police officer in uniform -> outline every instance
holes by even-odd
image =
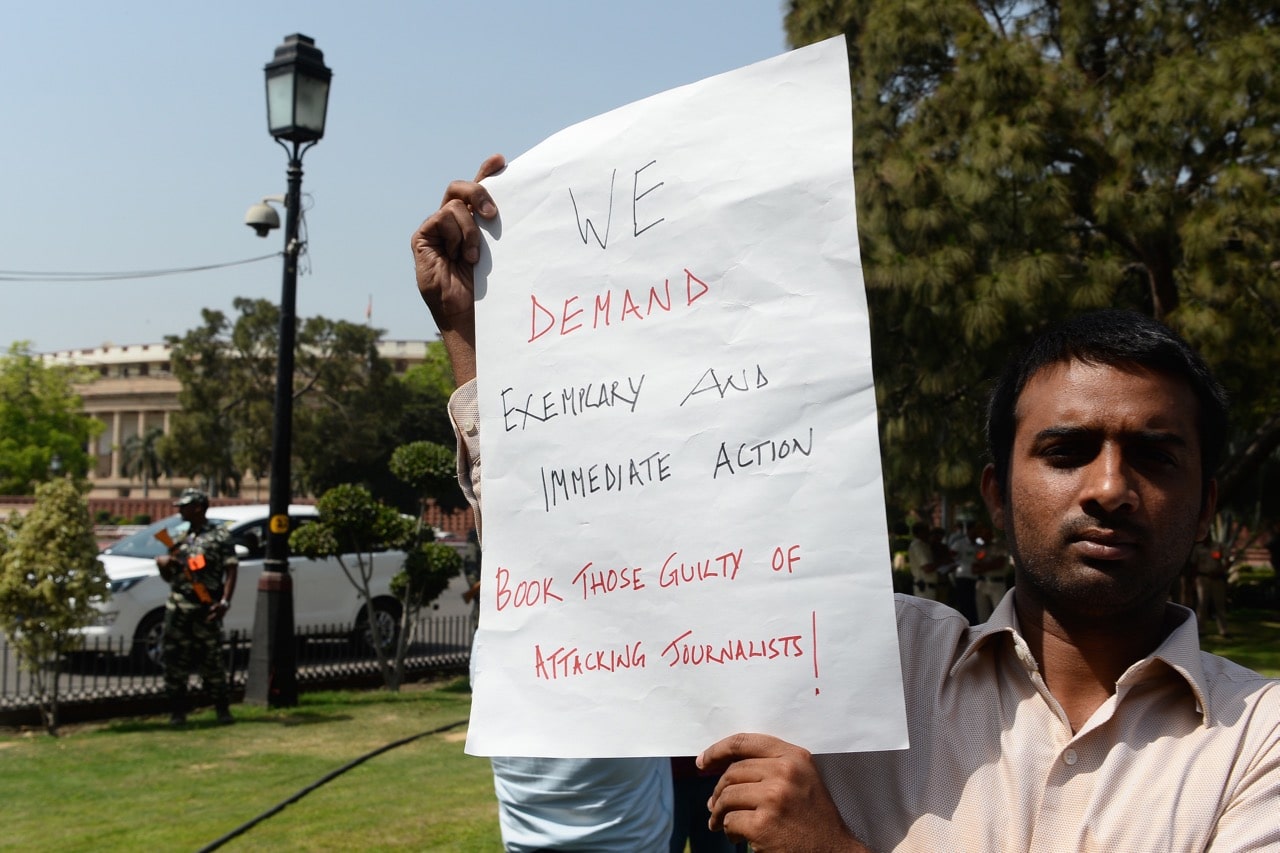
[[[222,526],[209,524],[206,517],[209,501],[207,494],[199,489],[187,488],[174,503],[188,527],[186,533],[172,544],[168,553],[156,557],[160,574],[172,587],[166,605],[163,648],[165,686],[171,709],[170,724],[177,726],[186,723],[186,697],[188,676],[194,665],[213,699],[219,723],[228,724],[234,722],[229,710],[229,685],[222,661],[222,620],[229,608],[236,584],[238,560],[229,532]]]

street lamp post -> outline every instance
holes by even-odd
[[[291,497],[291,449],[296,303],[297,260],[302,248],[298,238],[303,154],[323,137],[331,72],[311,37],[298,34],[287,36],[265,68],[269,132],[288,153],[284,263],[280,312],[279,340],[269,497],[269,521],[264,571],[260,577],[245,697],[246,701],[271,707],[291,707],[297,705],[297,691],[292,584],[288,569],[289,506]]]

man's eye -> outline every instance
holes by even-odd
[[[1041,452],[1041,456],[1051,464],[1057,467],[1071,467],[1085,463],[1091,455],[1087,448],[1072,444],[1056,444],[1044,448]]]
[[[1142,448],[1139,454],[1139,458],[1147,463],[1171,467],[1178,465],[1178,460],[1175,455],[1158,447]]]

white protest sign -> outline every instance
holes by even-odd
[[[473,651],[474,694],[467,749],[472,754],[560,757],[689,755],[738,730],[770,733],[818,752],[903,748],[906,738],[878,447],[868,324],[855,221],[848,71],[844,39],[834,39],[626,106],[556,134],[486,182],[500,209],[477,270],[477,320],[484,541],[481,619]]]

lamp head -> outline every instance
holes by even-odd
[[[324,63],[322,53],[311,38],[300,34],[294,34],[286,37],[284,42],[276,48],[273,60],[265,66],[269,133],[278,140],[286,140],[296,143],[313,143],[324,136],[329,89],[332,72]]]

